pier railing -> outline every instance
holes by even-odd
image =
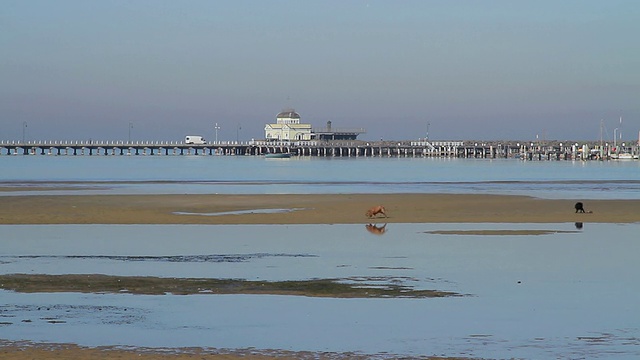
[[[35,141],[31,140],[27,141],[5,140],[0,140],[0,147],[11,146],[33,146],[37,147],[46,146],[164,146],[183,146],[196,145],[180,141],[130,141],[114,140],[110,141],[100,140],[51,140]],[[252,142],[226,141],[218,141],[216,142],[208,142],[205,144],[197,144],[202,146],[221,145],[221,146],[236,145],[246,145]]]

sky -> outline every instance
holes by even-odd
[[[322,128],[331,120],[333,128],[366,128],[361,140],[411,140],[427,137],[432,140],[592,140],[620,135],[627,140],[637,140],[640,127],[640,2],[636,0],[496,1],[255,0],[213,1],[116,0],[102,1],[70,0],[0,0],[0,140],[71,140],[183,140],[185,135],[201,135],[213,141],[217,122],[219,141],[263,139],[265,123],[275,123],[275,117],[284,108],[294,108],[301,116],[301,121]]]

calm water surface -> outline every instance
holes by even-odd
[[[476,193],[521,194],[555,198],[640,198],[640,161],[538,161],[470,159],[410,158],[336,158],[296,157],[289,159],[269,159],[251,156],[182,156],[94,157],[0,156],[0,183],[32,187],[34,182],[65,182],[72,181],[101,183],[85,186],[84,193],[361,193]]]

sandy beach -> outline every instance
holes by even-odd
[[[255,195],[60,195],[2,196],[0,202],[0,224],[356,224],[372,222],[405,223],[559,223],[566,222],[631,223],[640,221],[640,200],[572,200],[542,199],[524,196],[448,194],[391,194],[271,195],[259,194]],[[365,215],[366,210],[375,205],[385,205],[388,218],[369,219]],[[575,201],[583,201],[587,213],[575,213],[574,207]]]

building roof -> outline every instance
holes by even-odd
[[[277,115],[277,118],[283,118],[300,119],[300,115],[293,109],[285,109]]]
[[[275,129],[282,129],[286,128],[295,129],[306,129],[311,130],[311,124],[266,124],[265,129],[268,127],[268,128]]]

